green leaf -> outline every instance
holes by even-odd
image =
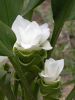
[[[16,100],[14,95],[11,89],[10,78],[10,74],[6,74],[5,70],[4,72],[0,72],[0,90],[2,91],[3,95],[7,97],[8,99],[9,100],[14,100],[12,99]]]
[[[35,8],[43,2],[46,0],[29,0],[29,2],[26,8],[26,9],[23,10],[22,13],[23,16],[28,19],[31,19],[33,12],[34,7]]]
[[[58,38],[63,26],[65,21],[74,19],[75,17],[75,0],[61,0],[63,1],[59,0],[51,0],[52,9],[53,13],[54,24],[54,28],[51,40],[51,45],[54,47]],[[48,55],[49,57],[51,53],[51,52],[49,50]]]
[[[74,100],[75,98],[75,85],[74,87],[70,93],[67,97],[66,100]]]
[[[75,19],[75,0],[71,0],[73,1],[69,0],[64,1],[66,0],[59,1],[61,0],[52,0],[51,3],[52,3],[53,17],[55,21],[60,20],[61,16],[64,20],[72,19],[70,20]]]
[[[21,13],[23,7],[24,1],[27,1],[25,0],[0,0],[0,20],[1,20],[8,25],[11,26],[13,21],[14,21],[17,15]]]
[[[16,38],[14,34],[10,28],[6,25],[0,21],[0,55],[9,56],[13,55],[12,54],[12,49],[14,44],[16,40]]]

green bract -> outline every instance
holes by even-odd
[[[59,81],[54,82],[50,84],[46,84],[41,80],[39,81],[40,87],[40,92],[43,97],[43,100],[60,100],[61,92],[61,82]]]
[[[44,60],[47,56],[47,52],[43,50],[38,51],[34,51],[30,52],[19,50],[17,48],[13,48],[15,49],[13,50],[15,55],[18,57],[18,60],[21,65],[22,65],[23,69],[24,69],[26,70],[26,68],[28,72],[28,70],[33,72],[34,70],[34,74],[35,73],[41,71],[42,68],[43,70],[43,64]],[[35,72],[35,71],[36,71],[36,72]]]

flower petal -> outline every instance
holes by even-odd
[[[49,77],[53,77],[51,78],[57,79],[63,69],[64,65],[64,60],[63,59],[55,61],[54,61],[51,59],[47,60],[46,59],[45,66],[45,75],[46,73]]]
[[[49,38],[50,34],[50,29],[48,28],[48,24],[47,23],[40,26],[42,31],[41,35],[42,34],[41,44],[42,43],[44,42]]]
[[[52,48],[52,47],[49,42],[50,41],[45,41],[42,46],[42,49],[47,50],[51,50]]]
[[[58,77],[62,71],[64,67],[64,59],[60,59],[62,60],[57,60],[56,62],[56,66],[58,66],[58,69],[56,75]]]
[[[45,75],[44,69],[40,74],[39,72],[39,76],[43,79],[46,84],[51,84],[49,83],[55,82],[60,80],[60,77],[57,78],[57,79],[53,77],[51,77],[46,74]]]
[[[25,44],[21,42],[21,46],[25,49],[29,49],[33,46],[32,45],[28,44]]]
[[[22,30],[26,30],[25,29],[30,23],[30,22],[22,17],[23,16],[18,15],[15,20],[13,24],[12,25],[12,29],[15,34],[17,38],[18,43],[20,39],[20,34],[21,34],[19,29],[21,26]]]
[[[32,22],[30,22],[32,23],[28,25],[26,29],[22,32],[24,34],[21,35],[22,41],[23,43],[28,44],[33,44],[31,45],[39,44],[40,39],[41,37],[41,33],[40,35],[41,31],[39,25],[34,21]]]
[[[3,65],[8,61],[8,57],[4,56],[0,56],[0,65]]]

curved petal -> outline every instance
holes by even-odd
[[[48,24],[47,23],[40,26],[40,27],[42,31],[41,35],[42,34],[41,44],[42,43],[44,42],[49,38],[50,34],[50,29],[48,28]]]
[[[58,66],[57,72],[56,73],[56,77],[58,77],[62,71],[64,67],[64,59],[60,59],[62,60],[57,60],[56,62],[56,66]]]
[[[25,29],[30,23],[30,22],[22,17],[23,16],[18,15],[12,25],[12,29],[15,34],[17,38],[18,43],[20,39],[20,35],[21,33],[19,29],[21,26],[22,30],[26,30]]]
[[[56,79],[55,77],[51,77],[44,73],[46,72],[43,71],[39,74],[42,79],[44,79],[44,82],[47,84],[51,84],[49,83],[55,82],[60,80],[60,77],[59,77]]]
[[[0,65],[1,65],[5,64],[8,60],[8,57],[4,56],[0,56]]]
[[[29,51],[36,50],[41,50],[41,49],[38,45],[28,44],[21,43],[21,45],[23,48],[24,49]]]
[[[49,58],[47,61],[51,63],[56,61],[52,58]]]
[[[57,65],[53,62],[54,63],[51,63],[47,66],[45,66],[45,74],[46,74],[50,77],[56,77],[56,74],[58,67],[55,66]]]
[[[42,49],[47,50],[51,50],[52,48],[52,47],[49,42],[50,41],[45,41],[42,46]]]
[[[52,58],[49,59],[48,58],[45,62],[45,74],[46,74],[50,77],[52,77],[56,74],[52,71],[55,70],[56,73],[56,69],[55,65],[52,64],[55,64],[55,60]]]
[[[21,46],[25,49],[29,49],[33,46],[32,45],[28,44],[25,44],[21,42]]]

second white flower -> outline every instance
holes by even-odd
[[[49,60],[48,58],[45,62],[44,69],[39,75],[41,75],[39,76],[43,78],[46,84],[49,84],[55,82],[59,80],[59,76],[62,70],[63,70],[64,64],[64,59],[59,60],[55,60],[51,58]]]

